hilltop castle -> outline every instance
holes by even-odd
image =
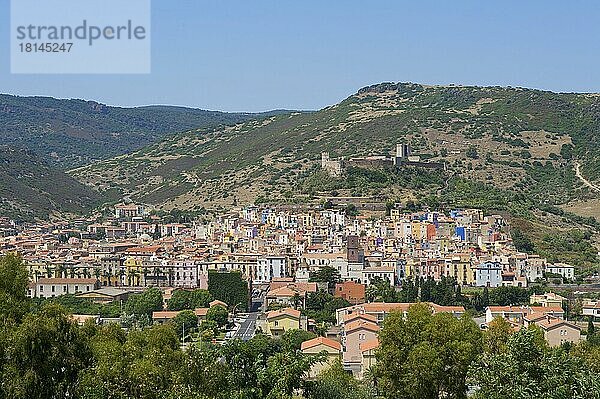
[[[332,176],[341,176],[347,167],[357,167],[370,169],[381,168],[387,169],[398,168],[408,166],[419,167],[433,169],[445,169],[445,164],[441,162],[427,162],[421,161],[419,156],[415,156],[411,155],[412,151],[411,147],[407,144],[403,143],[396,144],[396,150],[394,156],[381,155],[362,157],[354,157],[346,160],[342,157],[337,159],[331,159],[328,152],[322,152],[321,157],[321,165],[322,169],[328,172]]]

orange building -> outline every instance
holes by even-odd
[[[351,281],[347,281],[345,282],[336,284],[334,296],[343,298],[352,304],[359,304],[365,302],[365,285]]]

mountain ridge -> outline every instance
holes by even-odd
[[[135,107],[114,107],[96,101],[75,99],[57,99],[52,97],[38,96],[29,97],[0,94],[0,144],[26,148],[37,152],[51,165],[63,168],[71,168],[130,152],[161,139],[172,133],[200,127],[207,128],[218,127],[287,112],[278,110],[261,113],[229,113],[176,106],[154,105]]]
[[[184,194],[201,186],[204,192],[214,192],[222,184],[230,191],[237,191],[229,173],[241,173],[237,186],[244,186],[243,178],[260,177],[256,183],[274,174],[279,187],[266,187],[265,192],[279,194],[290,189],[290,183],[278,176],[285,169],[288,177],[296,178],[310,170],[316,172],[321,151],[328,151],[333,156],[355,156],[391,153],[397,142],[408,142],[422,158],[446,161],[458,175],[504,188],[538,190],[535,195],[542,196],[550,177],[559,177],[560,182],[552,196],[554,205],[569,201],[573,190],[587,191],[578,185],[573,166],[574,158],[582,162],[582,173],[593,181],[600,177],[598,157],[598,135],[589,129],[600,127],[600,98],[586,94],[562,94],[523,88],[511,88],[464,86],[433,87],[410,83],[385,83],[365,87],[337,104],[309,114],[281,115],[265,119],[262,123],[247,122],[208,134],[203,129],[184,132],[116,160],[109,160],[79,169],[72,174],[93,187],[95,182],[84,175],[91,170],[90,177],[107,170],[119,169],[119,162],[140,167],[140,175],[122,173],[130,182],[124,184],[111,180],[129,195],[160,205],[163,198],[156,193],[166,184],[177,189],[171,192]],[[465,156],[472,145],[480,152],[474,157]],[[288,166],[299,162],[309,167],[294,167],[292,172]],[[256,193],[247,198],[254,201],[263,194]],[[173,159],[179,159],[182,168],[175,167]],[[195,195],[199,201],[204,198],[196,191]],[[158,184],[146,183],[152,177]],[[574,109],[584,116],[574,115]],[[110,176],[104,176],[107,182],[111,182]],[[217,184],[205,184],[215,179]]]

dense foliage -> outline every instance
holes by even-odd
[[[491,323],[487,331],[481,332],[469,316],[458,318],[442,313],[433,315],[427,304],[420,303],[410,307],[406,316],[399,312],[392,312],[385,320],[380,335],[380,348],[376,350],[377,364],[366,374],[364,381],[358,381],[344,370],[340,362],[335,362],[314,379],[304,378],[313,365],[326,359],[320,355],[304,355],[299,349],[304,341],[316,337],[312,332],[289,330],[276,340],[260,334],[248,341],[232,340],[220,345],[211,344],[210,339],[189,344],[188,331],[196,327],[198,320],[191,311],[182,311],[171,323],[143,327],[139,324],[126,330],[115,324],[98,326],[89,321],[80,327],[57,301],[34,304],[26,298],[27,276],[20,258],[11,255],[0,259],[0,297],[4,304],[0,309],[0,399],[274,399],[465,398],[470,387],[476,398],[551,398],[598,399],[600,390],[600,343],[592,323],[588,324],[588,342],[551,349],[547,347],[539,329],[524,329],[516,333],[508,323],[499,318]],[[152,290],[146,295],[133,296],[126,307],[136,314],[147,315],[161,298]],[[205,325],[218,322],[224,309],[217,306]],[[326,301],[332,301],[325,291],[319,295]],[[187,347],[181,345],[180,336],[186,339]]]
[[[209,271],[208,278],[208,288],[211,296],[215,299],[224,302],[233,309],[235,307],[239,310],[248,310],[249,292],[248,283],[243,279],[240,272],[232,272],[224,273],[213,271]]]

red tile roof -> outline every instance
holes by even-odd
[[[271,311],[267,313],[267,319],[270,319],[285,315],[292,317],[296,319],[300,319],[301,313],[301,312],[292,308],[285,308],[277,310]]]
[[[310,348],[320,345],[324,345],[337,350],[341,352],[341,344],[338,342],[328,338],[324,337],[319,337],[306,341],[301,344],[301,350],[303,351]]]

